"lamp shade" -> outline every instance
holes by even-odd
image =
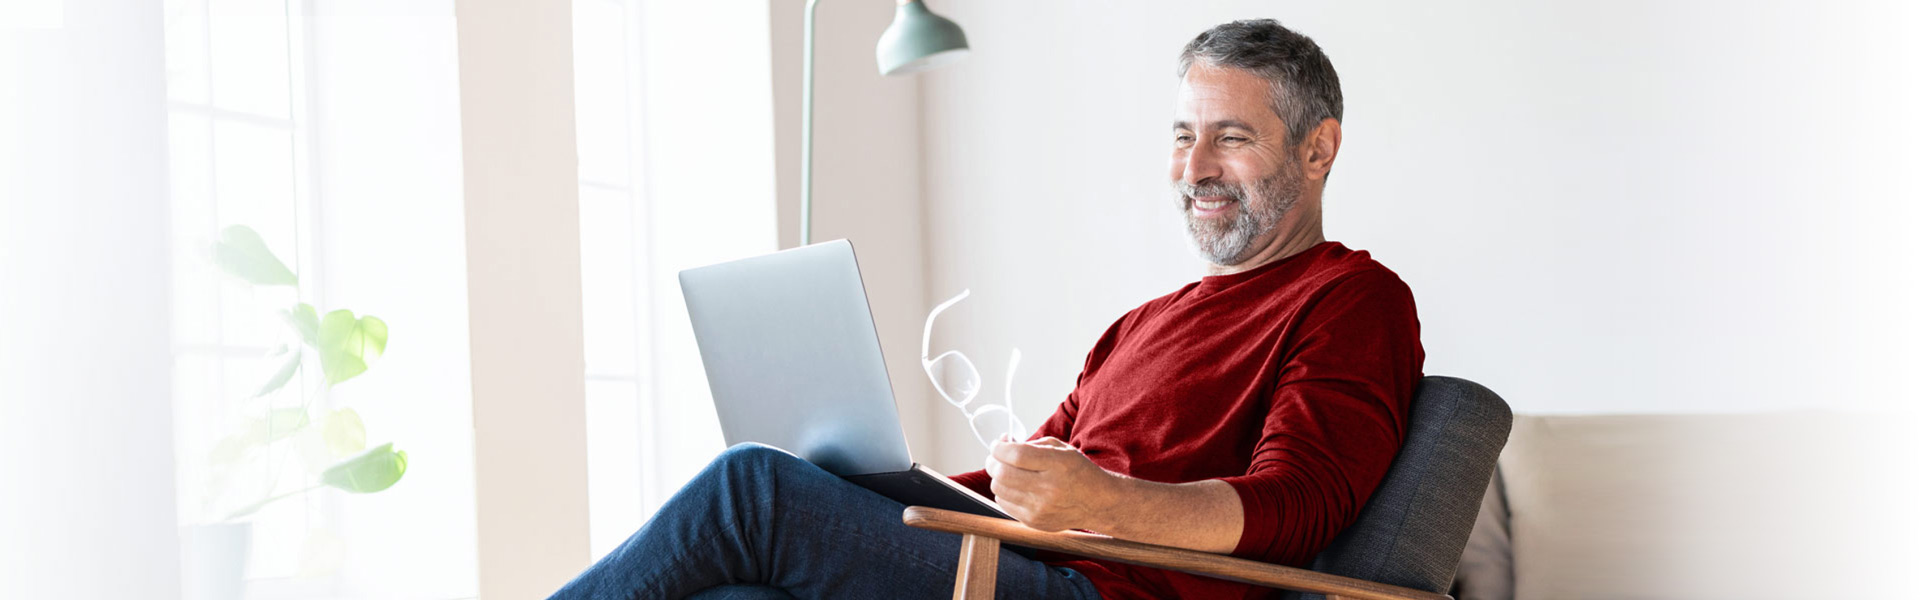
[[[943,66],[964,57],[969,49],[965,34],[957,24],[928,10],[920,0],[911,0],[899,3],[893,22],[882,34],[876,47],[876,58],[881,75],[907,74]]]

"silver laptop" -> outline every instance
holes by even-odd
[[[907,505],[920,505],[1001,518],[1012,518],[991,501],[912,460],[900,423],[896,403],[852,246],[848,240],[838,240],[680,272],[679,279],[726,443],[756,442],[787,450],[834,474]]]

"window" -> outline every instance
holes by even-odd
[[[284,415],[316,399],[313,377],[303,371],[273,394],[253,397],[285,362],[267,355],[287,340],[275,311],[311,300],[319,274],[301,267],[310,253],[298,246],[314,236],[302,217],[300,126],[295,118],[294,89],[300,42],[288,25],[285,5],[209,6],[205,0],[167,0],[165,25],[173,227],[174,384],[178,505],[190,539],[189,553],[245,550],[246,571],[259,581],[283,580],[324,567],[327,557],[308,551],[303,567],[302,542],[332,510],[317,493],[275,502],[249,516],[230,519],[226,516],[260,500],[298,489],[306,469],[296,443],[287,439],[267,445],[248,438],[256,422],[265,436],[280,436],[292,423],[265,419],[277,409]],[[223,229],[232,225],[255,232],[266,250],[306,279],[303,286],[250,285],[222,274],[211,259],[211,248]],[[219,539],[199,529],[226,521],[247,532]]]
[[[765,4],[650,2],[643,0],[574,0],[574,74],[581,216],[583,317],[586,363],[590,545],[596,559],[617,546],[724,446],[677,282],[679,270],[774,251],[773,143],[769,9]],[[711,44],[707,32],[719,29],[750,31],[723,45]],[[689,60],[688,49],[699,49],[699,60]]]
[[[590,542],[594,558],[605,555],[628,537],[663,499],[652,460],[660,456],[653,425],[652,385],[649,336],[651,276],[645,229],[649,214],[643,185],[646,179],[634,143],[642,118],[632,92],[641,83],[635,30],[639,23],[639,5],[623,0],[577,0],[574,4],[575,115],[580,164],[581,257],[589,470]]]
[[[176,478],[190,587],[236,586],[242,598],[470,598],[476,594],[473,464],[455,39],[451,4],[401,3],[373,7],[297,1],[167,0],[165,28],[174,245],[173,273]],[[320,316],[342,309],[383,323],[387,342],[358,375],[342,380],[281,313],[304,302]],[[250,285],[209,260],[238,226],[255,233],[261,248],[297,276],[298,285]],[[390,442],[407,456],[405,472],[390,488],[359,494],[324,484],[323,471]],[[282,346],[304,353],[285,386],[258,395],[287,362]]]

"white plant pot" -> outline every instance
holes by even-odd
[[[195,525],[187,527],[184,533],[183,588],[185,600],[240,600],[244,597],[246,572],[251,543],[251,523],[242,522]]]

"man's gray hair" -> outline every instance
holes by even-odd
[[[1196,62],[1215,67],[1230,67],[1248,71],[1270,82],[1272,108],[1289,129],[1288,145],[1298,144],[1325,119],[1342,120],[1343,100],[1338,77],[1329,59],[1312,39],[1284,27],[1273,19],[1241,20],[1219,25],[1200,34],[1185,47],[1180,56],[1177,75],[1182,78]]]

